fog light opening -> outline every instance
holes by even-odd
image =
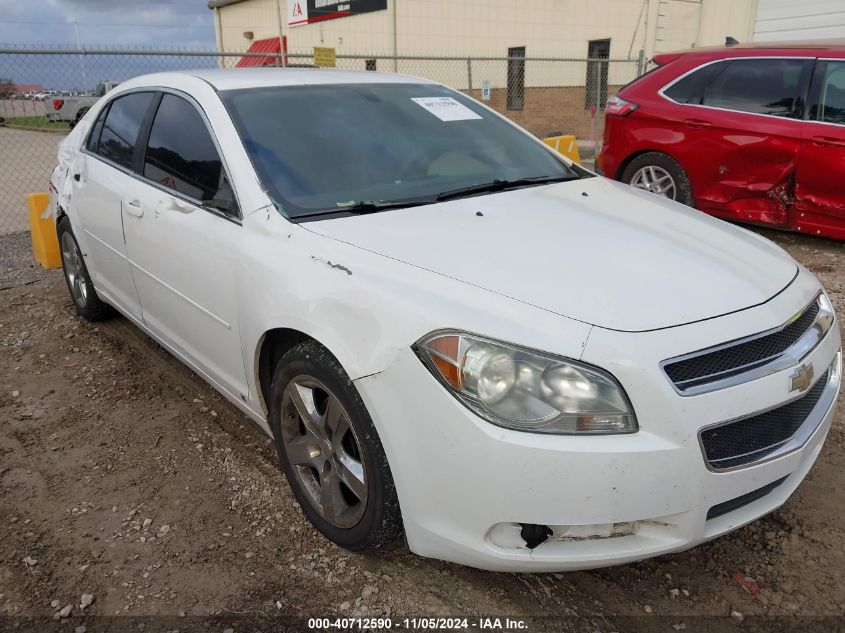
[[[562,541],[575,541],[613,538],[632,535],[637,533],[640,522],[622,522],[620,523],[561,526],[553,526],[553,532],[552,539]]]
[[[549,526],[534,524],[519,524],[522,526],[520,533],[528,548],[533,550],[548,539],[553,534],[553,530]]]

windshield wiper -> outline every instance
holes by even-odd
[[[347,213],[360,215],[379,212],[387,210],[407,208],[437,203],[436,199],[427,199],[420,199],[401,201],[388,201],[364,200],[343,205],[335,208],[317,210],[295,215],[296,219],[318,216]]]
[[[581,176],[575,174],[560,176],[548,176],[514,179],[495,179],[492,181],[468,186],[446,191],[437,195],[436,200],[441,201],[475,195],[480,193],[497,192],[516,188],[569,181],[577,179]]]
[[[577,180],[582,177],[578,173],[558,176],[545,176],[515,179],[498,179],[485,183],[476,184],[439,193],[434,197],[392,201],[364,200],[343,204],[338,204],[335,208],[315,210],[297,214],[292,219],[296,220],[306,218],[346,213],[351,214],[361,215],[395,209],[401,209],[432,204],[451,199],[470,196],[482,193],[503,191],[509,189]]]
[[[420,200],[394,201],[362,200],[348,205],[338,206],[335,212],[341,213],[345,212],[357,214],[363,214],[376,212],[393,209],[399,209],[432,204],[437,201],[434,199],[424,199]]]

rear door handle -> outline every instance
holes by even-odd
[[[137,200],[130,201],[123,201],[123,210],[130,215],[137,217],[142,217],[144,212],[140,202]]]
[[[845,147],[845,139],[841,139],[833,137],[822,136],[818,136],[811,139],[813,143],[820,146],[833,147]]]
[[[710,121],[699,119],[685,119],[684,122],[687,127],[695,129],[710,127],[711,125]]]

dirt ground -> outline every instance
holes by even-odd
[[[480,571],[411,555],[401,540],[377,555],[349,554],[324,539],[308,525],[283,479],[272,442],[195,375],[122,318],[92,325],[76,317],[59,271],[45,272],[32,262],[27,235],[0,236],[0,630],[122,631],[126,630],[235,631],[307,628],[307,617],[366,616],[464,616],[477,625],[479,616],[525,618],[529,628],[597,631],[664,630],[792,630],[831,630],[845,628],[845,407],[840,406],[823,452],[804,483],[783,508],[736,532],[687,552],[610,569],[562,574],[505,574]],[[841,316],[845,314],[845,247],[842,243],[765,231],[823,280]]]

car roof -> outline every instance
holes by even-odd
[[[704,47],[662,53],[661,55],[677,56],[695,54],[718,54],[727,56],[767,52],[790,53],[794,54],[802,52],[806,52],[815,55],[821,52],[832,54],[845,54],[845,40],[839,39],[831,39],[829,40],[806,41],[764,42],[755,42],[739,43],[729,46],[724,45]]]
[[[321,68],[286,68],[264,67],[266,68],[212,69],[189,70],[142,76],[135,79],[132,83],[137,86],[146,83],[153,84],[164,75],[174,78],[181,76],[191,76],[204,80],[218,90],[231,90],[248,88],[305,85],[400,83],[435,84],[429,80],[408,75],[368,71],[351,71]]]

